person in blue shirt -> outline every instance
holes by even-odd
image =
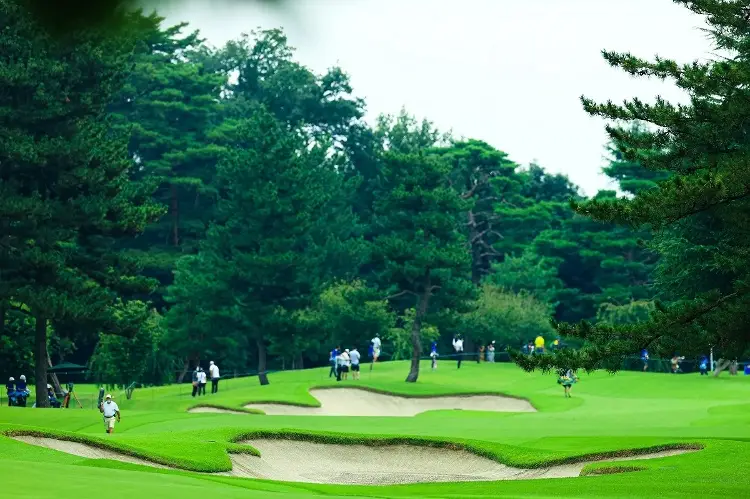
[[[708,375],[708,358],[704,355],[702,355],[699,360],[699,367],[700,375]]]
[[[17,402],[19,406],[26,407],[26,401],[31,392],[28,389],[25,375],[21,375],[18,382],[16,384],[16,396]]]
[[[437,349],[437,341],[432,341],[431,346],[430,356],[432,360],[431,367],[434,371],[437,367],[437,359],[439,355]]]
[[[649,355],[647,349],[643,348],[641,352],[641,359],[643,362],[643,370],[644,372],[648,370]]]
[[[339,354],[340,347],[338,346],[331,350],[329,357],[329,363],[331,367],[329,374],[329,378],[333,376],[338,376],[337,367],[337,358]]]

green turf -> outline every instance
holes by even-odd
[[[268,497],[270,492],[283,492],[285,497],[336,496],[386,497],[407,496],[456,497],[641,497],[744,496],[750,488],[746,469],[750,469],[750,377],[723,378],[626,372],[612,376],[605,373],[584,374],[571,399],[565,399],[553,375],[525,374],[512,365],[465,364],[459,372],[447,361],[434,373],[425,365],[418,384],[405,384],[406,363],[387,363],[362,372],[363,380],[337,383],[328,378],[326,368],[273,374],[270,386],[259,387],[255,378],[223,381],[219,395],[191,398],[189,385],[137,390],[131,401],[115,393],[124,416],[115,436],[106,436],[99,413],[91,409],[41,410],[0,407],[0,432],[40,432],[117,448],[122,451],[187,470],[220,471],[230,467],[227,452],[254,451],[234,442],[250,434],[282,435],[350,443],[372,440],[405,439],[432,445],[459,444],[471,450],[514,466],[537,466],[592,454],[612,454],[622,450],[656,448],[679,444],[700,444],[704,450],[685,455],[648,461],[591,465],[585,473],[629,469],[633,472],[558,480],[457,484],[428,484],[382,487],[351,487],[278,483],[169,470],[158,470],[104,460],[87,460],[0,437],[0,483],[16,497],[48,496],[50,479],[57,497],[100,497],[102,488],[115,487],[119,495],[154,494],[158,497],[196,497],[214,493],[224,497]],[[498,393],[527,398],[540,412],[515,414],[460,411],[434,411],[411,418],[273,416],[250,414],[187,414],[189,407],[207,404],[239,410],[248,402],[279,402],[315,406],[310,387],[357,386],[410,396],[425,396],[464,393]],[[96,387],[80,385],[75,387],[80,399],[95,398]]]

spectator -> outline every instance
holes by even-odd
[[[539,354],[543,354],[545,349],[545,340],[543,336],[539,335],[540,336],[537,336],[534,342],[534,352],[538,353]]]
[[[373,362],[377,362],[381,352],[381,348],[382,344],[378,334],[376,334],[374,338],[371,340],[372,344]]]
[[[648,350],[644,348],[641,352],[641,359],[643,363],[643,372],[645,372],[648,370],[649,362],[649,355]]]
[[[218,366],[212,361],[210,361],[209,374],[211,379],[212,385],[212,394],[218,393],[218,385],[220,377],[220,372]]]
[[[6,390],[8,398],[8,406],[12,406],[12,400],[15,396],[16,390],[15,379],[11,376],[6,384]]]
[[[491,363],[495,363],[495,341],[493,341],[488,345],[487,350],[487,361]]]
[[[432,370],[436,370],[437,366],[437,359],[439,355],[437,349],[437,341],[432,341],[431,346],[430,356],[431,358],[431,366]]]
[[[460,369],[463,356],[463,340],[461,336],[453,337],[453,346],[457,356],[457,368]]]
[[[199,395],[205,395],[206,393],[207,376],[203,369],[199,367]]]
[[[349,354],[351,365],[352,376],[354,380],[360,380],[360,354],[355,346]]]
[[[196,367],[192,374],[192,384],[193,388],[192,393],[192,397],[194,397],[198,394],[199,388],[199,371],[200,367],[196,365]]]
[[[699,361],[699,368],[700,374],[701,376],[706,375],[708,375],[708,360],[706,356],[702,355]]]
[[[337,356],[339,356],[340,347],[338,346],[331,350],[329,357],[330,368],[329,377],[336,376],[338,380]]]

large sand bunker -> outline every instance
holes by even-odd
[[[526,469],[507,466],[463,450],[402,445],[386,446],[336,445],[284,440],[259,439],[245,442],[260,451],[261,457],[246,455],[232,455],[233,475],[293,482],[384,485],[429,482],[459,482],[558,478],[577,477],[591,461],[534,469]],[[618,461],[667,457],[687,452],[683,450],[670,450],[624,458],[610,458],[605,461]]]
[[[536,412],[535,408],[526,400],[496,395],[480,395],[429,397],[405,397],[376,393],[366,390],[346,388],[336,389],[314,389],[309,392],[321,403],[321,407],[308,407],[271,403],[249,404],[244,407],[251,409],[258,409],[269,415],[306,415],[329,416],[347,416],[410,417],[426,411],[439,410],[462,410],[504,412]]]
[[[273,439],[256,439],[244,442],[260,451],[261,457],[244,454],[230,454],[233,470],[216,475],[312,483],[380,485],[433,482],[463,482],[577,477],[590,461],[533,469],[526,469],[507,466],[464,450],[406,445],[373,446],[329,444]],[[33,436],[15,436],[17,440],[86,458],[107,459],[159,468],[168,467],[111,450],[105,450],[87,444]],[[691,452],[687,450],[670,450],[629,457],[603,459],[608,462],[661,458]]]

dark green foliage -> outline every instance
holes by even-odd
[[[113,312],[117,293],[147,292],[150,282],[136,276],[138,267],[125,260],[114,248],[115,238],[139,232],[160,213],[160,209],[148,202],[146,195],[127,182],[130,165],[122,136],[113,131],[104,110],[120,87],[137,31],[135,24],[128,24],[119,31],[78,31],[53,39],[40,28],[17,2],[3,1],[0,6],[5,28],[0,39],[0,62],[3,93],[0,97],[0,217],[4,239],[0,247],[1,277],[5,294],[0,300],[26,304],[35,320],[35,363],[38,400],[43,407],[46,401],[47,325],[49,321],[68,320],[114,328],[118,328],[118,316]]]
[[[406,381],[415,382],[418,376],[421,347],[421,327],[428,314],[432,312],[439,299],[443,308],[458,308],[467,297],[467,289],[458,283],[468,277],[470,260],[466,247],[466,239],[458,227],[458,218],[472,206],[471,202],[462,198],[448,181],[450,165],[439,158],[419,152],[413,153],[387,152],[384,156],[384,164],[374,208],[374,260],[379,280],[393,298],[404,298],[405,308],[416,308],[411,333],[413,350],[411,371]]]
[[[525,367],[563,365],[591,368],[599,365],[616,366],[619,358],[645,347],[664,352],[679,352],[684,355],[703,353],[712,345],[718,354],[731,358],[742,353],[750,342],[750,336],[746,327],[750,291],[747,259],[750,234],[749,170],[746,166],[746,157],[750,151],[745,136],[747,116],[748,46],[749,21],[745,2],[710,0],[693,1],[677,0],[680,4],[707,17],[713,42],[729,57],[682,65],[664,58],[646,61],[629,54],[604,52],[605,59],[613,66],[637,76],[651,76],[673,80],[690,94],[690,104],[679,106],[657,99],[653,105],[634,99],[620,106],[609,102],[600,105],[584,97],[583,106],[591,114],[613,119],[657,125],[659,129],[648,132],[639,129],[610,126],[608,132],[626,160],[640,163],[651,172],[665,172],[669,176],[654,188],[638,191],[634,199],[597,199],[576,205],[577,211],[602,221],[650,228],[655,236],[651,246],[661,255],[656,285],[675,300],[667,306],[658,304],[648,321],[614,327],[604,324],[561,327],[561,331],[591,341],[589,348],[564,359],[546,360],[542,363],[524,362]]]

